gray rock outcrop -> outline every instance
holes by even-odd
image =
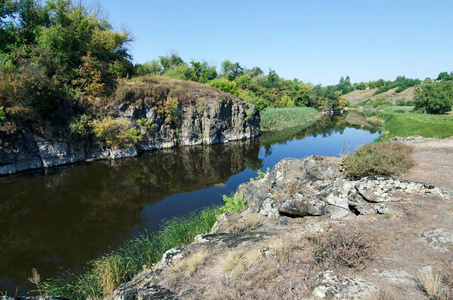
[[[379,292],[379,288],[375,285],[369,282],[359,278],[354,278],[337,276],[333,274],[333,271],[327,270],[319,277],[317,286],[313,292],[314,299],[368,299]]]
[[[447,252],[449,251],[448,246],[453,247],[453,232],[450,231],[446,229],[440,228],[439,229],[435,229],[430,231],[423,232],[421,235],[420,240],[425,243],[431,248],[437,251],[442,252]]]
[[[334,219],[342,218],[351,213],[358,214],[386,214],[389,209],[386,203],[398,202],[407,199],[410,194],[425,196],[433,195],[443,197],[452,197],[449,193],[439,188],[427,184],[407,181],[385,176],[371,176],[355,181],[345,178],[339,170],[340,159],[332,157],[311,156],[304,159],[283,159],[262,179],[241,184],[236,192],[243,195],[243,199],[248,204],[250,213],[260,213],[266,216],[276,218],[280,216],[300,217],[311,216],[322,216],[326,215]]]
[[[174,119],[167,118],[159,105],[121,103],[111,114],[114,119],[125,121],[133,126],[140,120],[146,119],[151,125],[145,132],[141,132],[138,141],[133,145],[125,147],[112,147],[93,136],[82,141],[73,141],[70,136],[56,140],[34,135],[31,131],[26,129],[9,134],[3,134],[0,138],[0,175],[7,175],[26,170],[45,168],[84,161],[108,159],[115,159],[136,156],[141,152],[157,149],[188,145],[213,144],[251,138],[260,135],[260,121],[259,114],[253,105],[243,102],[228,94],[221,93],[217,94],[202,95],[207,99],[196,104],[191,103],[179,104],[176,110]]]

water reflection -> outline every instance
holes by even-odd
[[[259,149],[259,139],[208,147],[198,146],[156,151],[141,157],[76,165],[49,170],[45,176],[38,172],[0,179],[0,238],[2,242],[0,272],[2,278],[0,282],[0,291],[8,290],[10,295],[15,292],[16,286],[29,276],[31,268],[37,268],[42,277],[55,276],[59,267],[70,267],[93,258],[101,251],[105,251],[109,247],[115,247],[131,235],[135,228],[143,228],[143,222],[151,223],[142,213],[143,206],[151,206],[174,194],[186,193],[222,184],[232,176],[248,168],[257,169],[261,167],[261,161],[258,157]],[[191,202],[197,201],[189,196],[184,201]],[[186,211],[180,211],[183,215],[194,208],[189,206]],[[154,225],[159,223],[159,219],[152,221]],[[173,207],[166,207],[166,211],[171,211]],[[28,289],[23,283],[21,288]]]
[[[319,136],[325,138],[337,134],[343,135],[346,129],[355,129],[363,131],[366,135],[370,134],[374,136],[379,130],[370,126],[366,127],[354,121],[360,118],[364,119],[362,115],[359,114],[353,111],[350,112],[346,112],[342,115],[324,116],[317,122],[307,128],[300,128],[296,127],[282,131],[263,133],[260,137],[260,145],[264,148],[266,157],[272,155],[272,146],[276,144],[283,145],[294,140],[301,140],[308,137],[315,138]],[[341,152],[333,152],[326,155],[337,155]],[[313,154],[325,155],[323,154],[314,152],[307,155],[315,155]],[[350,136],[344,136],[345,140]],[[368,140],[369,142],[373,140]]]

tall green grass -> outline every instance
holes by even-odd
[[[305,107],[296,107],[292,108],[267,108],[260,113],[261,123],[261,131],[279,131],[284,130],[289,128],[300,127],[307,127],[311,125],[321,118],[321,112],[313,108]]]
[[[396,136],[405,137],[415,135],[420,135],[426,137],[432,137],[445,138],[453,135],[453,117],[448,115],[435,115],[412,113],[406,113],[402,114],[394,113],[387,113],[380,116],[385,120],[384,129],[384,134],[379,140],[387,140]]]
[[[184,217],[175,218],[165,221],[158,232],[153,234],[145,233],[125,243],[120,249],[112,251],[90,262],[83,271],[71,271],[67,270],[57,278],[48,280],[42,283],[41,291],[47,295],[63,297],[71,299],[101,299],[110,294],[121,284],[130,280],[141,271],[150,268],[160,260],[165,251],[177,246],[190,244],[198,234],[208,233],[221,214],[225,212],[233,212],[247,207],[240,195],[234,195],[230,197],[224,196],[225,205],[207,208]]]

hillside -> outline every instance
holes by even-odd
[[[415,87],[410,87],[399,93],[395,93],[396,88],[390,89],[389,91],[373,96],[374,92],[377,91],[377,88],[373,89],[365,90],[356,90],[342,96],[346,99],[350,101],[350,105],[357,105],[362,104],[369,99],[374,100],[379,97],[384,97],[391,101],[394,105],[397,99],[405,97],[406,101],[414,100],[414,91]]]

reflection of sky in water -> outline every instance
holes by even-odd
[[[279,161],[284,158],[304,158],[311,155],[336,156],[339,157],[343,151],[343,145],[345,145],[345,150],[347,154],[350,145],[351,153],[357,147],[371,142],[380,136],[377,132],[373,134],[368,131],[352,128],[345,128],[342,134],[337,131],[329,136],[318,135],[317,137],[311,136],[306,137],[300,140],[294,139],[283,144],[275,144],[271,146],[271,155],[266,156],[264,149],[260,149],[259,157],[264,159],[264,170],[268,167],[272,167]]]

